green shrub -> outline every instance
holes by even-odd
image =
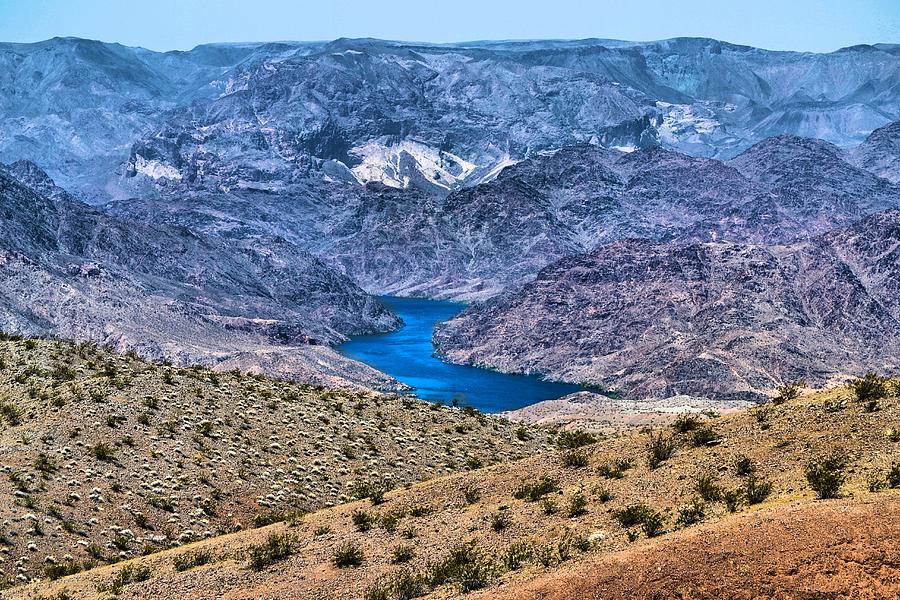
[[[341,569],[361,566],[364,560],[364,555],[362,549],[354,543],[347,541],[336,549],[332,559],[334,566]]]
[[[534,551],[533,547],[530,543],[523,541],[519,541],[512,544],[507,548],[502,557],[502,561],[507,570],[514,571],[519,569],[534,556]]]
[[[467,504],[473,504],[479,501],[481,496],[480,490],[476,487],[472,485],[469,485],[464,488],[463,493],[465,500]]]
[[[507,529],[512,523],[512,519],[508,511],[504,510],[497,511],[490,516],[491,526],[492,529],[497,532]]]
[[[900,463],[893,463],[890,470],[889,469],[886,479],[887,486],[893,489],[900,488]]]
[[[588,458],[587,454],[579,450],[572,450],[564,453],[561,458],[563,466],[570,468],[582,468],[588,465]]]
[[[631,460],[627,458],[618,458],[615,461],[604,463],[597,467],[597,473],[601,476],[610,479],[618,479],[622,478],[628,469],[632,468],[633,464]]]
[[[761,480],[751,474],[746,481],[743,487],[743,495],[749,505],[753,505],[763,502],[770,494],[773,488],[773,484],[767,481]]]
[[[728,512],[733,513],[737,511],[744,496],[742,488],[738,488],[733,490],[723,490],[721,493],[721,498],[725,505]]]
[[[200,566],[212,563],[214,559],[212,552],[208,549],[200,549],[198,550],[184,553],[177,556],[173,559],[173,566],[175,570],[179,572],[188,570]]]
[[[735,472],[737,476],[742,477],[751,475],[755,472],[755,467],[751,459],[744,455],[738,455],[735,459]]]
[[[704,501],[711,502],[715,502],[721,499],[722,490],[719,487],[717,478],[713,475],[707,474],[701,474],[697,479],[695,487],[697,492]]]
[[[673,437],[663,435],[661,433],[652,437],[647,447],[648,453],[648,464],[651,469],[655,469],[672,456],[676,450],[677,444]]]
[[[115,454],[113,447],[108,444],[101,442],[100,442],[89,448],[89,454],[96,459],[105,462],[111,462],[114,460]]]
[[[659,512],[652,509],[644,518],[641,525],[644,532],[647,537],[654,537],[663,532],[664,524],[665,524],[663,515]]]
[[[361,532],[366,532],[371,529],[375,522],[375,518],[367,511],[360,509],[356,509],[351,514],[351,520],[356,529]]]
[[[678,416],[671,426],[677,433],[689,433],[699,428],[704,422],[696,416],[691,414],[683,414]]]
[[[592,434],[582,431],[573,431],[565,430],[558,432],[556,442],[558,447],[562,449],[573,449],[597,442],[597,438]]]
[[[526,482],[520,485],[513,493],[514,498],[531,502],[539,501],[543,496],[559,491],[559,484],[557,480],[547,476],[542,476],[537,482]]]
[[[399,544],[392,550],[391,557],[391,562],[395,564],[406,563],[413,559],[415,555],[415,550],[413,546],[409,545]]]
[[[621,509],[615,512],[614,516],[623,527],[631,527],[643,523],[647,517],[654,511],[647,506],[642,504],[632,504]]]
[[[845,480],[844,471],[846,464],[846,459],[842,451],[834,451],[829,455],[808,463],[805,468],[805,475],[810,486],[817,494],[820,499],[836,498]]]
[[[557,513],[559,509],[557,504],[551,499],[547,497],[545,497],[540,500],[540,505],[543,512],[548,516]]]
[[[106,589],[116,596],[121,594],[125,586],[132,583],[145,581],[149,579],[151,574],[149,567],[136,564],[129,564],[121,569],[113,578]]]
[[[787,383],[777,388],[776,394],[772,399],[772,403],[776,405],[780,405],[798,398],[801,390],[806,386],[805,381],[799,381]]]
[[[588,500],[584,494],[580,492],[576,492],[570,499],[567,514],[570,518],[573,518],[581,516],[587,513],[586,508],[588,504]]]
[[[870,372],[861,378],[852,381],[850,385],[855,394],[858,401],[865,403],[879,400],[888,396],[890,392],[889,385],[889,380],[874,373]]]
[[[702,522],[705,517],[705,506],[703,502],[700,498],[693,498],[690,503],[679,508],[679,515],[677,520],[677,524],[686,527]]]
[[[262,544],[255,545],[251,545],[248,550],[251,568],[258,571],[289,557],[294,553],[297,545],[297,540],[295,536],[289,534],[271,533]]]
[[[455,583],[464,593],[485,587],[498,572],[497,566],[491,561],[485,558],[475,547],[474,542],[469,542],[453,547],[444,559],[430,566],[427,579],[432,588]]]
[[[694,430],[691,438],[694,446],[697,447],[701,447],[709,445],[719,440],[719,435],[715,430],[708,426],[704,426]]]

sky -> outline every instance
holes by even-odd
[[[372,37],[395,40],[437,42],[508,39],[574,39],[592,37],[644,41],[683,36],[707,37],[770,49],[825,52],[860,43],[900,43],[900,0],[544,0],[320,0],[313,2],[305,0],[0,0],[0,41],[33,42],[57,36],[76,36],[159,50],[189,49],[201,43],[288,40],[329,40],[341,37]]]

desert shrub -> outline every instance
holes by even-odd
[[[743,487],[743,495],[749,505],[753,505],[763,502],[771,493],[773,486],[771,482],[758,479],[756,476],[751,475],[746,481]]]
[[[647,446],[648,456],[648,464],[651,469],[655,469],[671,457],[674,453],[677,446],[675,439],[669,436],[665,436],[661,433],[652,437]]]
[[[406,563],[413,559],[415,555],[415,550],[413,546],[409,545],[399,544],[391,551],[391,562],[395,564]]]
[[[539,501],[543,496],[559,491],[559,484],[557,480],[547,476],[543,476],[535,482],[526,482],[521,484],[513,493],[514,498],[531,502]]]
[[[686,527],[702,522],[705,517],[705,506],[703,502],[700,498],[693,498],[690,503],[679,508],[679,514],[677,520],[677,524]]]
[[[377,518],[378,524],[386,531],[391,533],[396,531],[398,525],[405,513],[401,509],[384,513]]]
[[[588,457],[585,452],[578,450],[572,450],[564,453],[561,457],[563,466],[570,468],[582,468],[588,465]]]
[[[195,551],[189,552],[176,556],[173,560],[173,566],[176,571],[185,571],[200,566],[212,563],[214,559],[212,552],[208,549],[200,549]]]
[[[408,600],[426,595],[432,590],[426,574],[408,570],[404,570],[397,573],[387,575],[380,578],[364,592],[363,600]]]
[[[251,569],[258,571],[283,560],[291,556],[294,552],[297,545],[297,540],[295,536],[289,534],[271,533],[262,544],[252,545],[248,548]]]
[[[556,444],[561,449],[574,449],[597,442],[596,436],[587,432],[576,430],[572,431],[564,430],[557,433]]]
[[[743,498],[743,490],[740,488],[730,490],[723,490],[721,493],[721,498],[725,505],[728,512],[733,513],[737,511]]]
[[[651,510],[644,518],[641,524],[641,527],[647,537],[654,537],[662,533],[665,523],[664,517],[659,511]]]
[[[334,566],[341,569],[346,568],[358,567],[364,562],[364,555],[362,549],[357,545],[348,540],[336,549],[332,558],[332,562]]]
[[[149,579],[151,574],[149,567],[143,565],[131,564],[124,567],[119,571],[116,574],[110,582],[107,589],[114,595],[120,595],[127,584],[145,581]]]
[[[473,541],[453,547],[445,558],[431,565],[428,571],[427,580],[432,588],[448,584],[457,584],[463,593],[485,587],[498,572],[497,566],[491,561],[484,557],[476,548]]]
[[[6,402],[0,402],[0,417],[5,420],[9,426],[16,426],[21,424],[21,410],[14,404]]]
[[[806,385],[804,381],[797,381],[788,383],[787,383],[777,388],[776,394],[772,399],[772,403],[776,405],[780,405],[793,400],[799,397],[801,389]]]
[[[717,478],[713,475],[709,474],[701,474],[697,479],[695,488],[700,497],[707,502],[715,502],[720,500],[722,491],[719,486]]]
[[[383,503],[385,494],[394,488],[393,482],[385,480],[379,480],[377,481],[358,481],[353,483],[350,489],[350,495],[357,499],[369,499],[374,506]]]
[[[40,472],[46,477],[58,470],[58,466],[46,453],[40,452],[34,462],[34,468]]]
[[[545,497],[540,500],[540,506],[545,515],[552,515],[557,513],[559,509],[557,504],[550,498]]]
[[[709,426],[705,426],[695,429],[691,437],[694,446],[699,447],[706,446],[718,440],[719,440],[719,434]]]
[[[524,541],[518,541],[510,545],[506,550],[502,556],[502,562],[506,568],[511,571],[515,571],[519,569],[534,556],[534,550],[532,544]]]
[[[81,562],[74,560],[64,560],[66,561],[55,563],[50,563],[44,566],[44,576],[52,581],[63,577],[81,572],[93,568],[94,564],[90,561]]]
[[[751,475],[755,472],[755,467],[751,459],[745,455],[738,455],[735,459],[734,466],[735,464],[735,472],[737,476],[742,477]]]
[[[507,529],[512,524],[512,520],[511,516],[507,510],[501,510],[490,515],[491,527],[492,529],[497,532]]]
[[[467,504],[473,504],[479,501],[481,496],[480,490],[476,487],[472,485],[469,485],[464,488],[463,493],[465,500]]]
[[[580,492],[576,492],[570,499],[567,514],[571,518],[578,517],[587,513],[586,508],[588,504],[588,500],[584,494]]]
[[[688,433],[697,429],[703,425],[703,421],[695,415],[687,414],[682,414],[677,417],[671,426],[677,433]]]
[[[854,391],[857,401],[865,403],[879,400],[888,396],[890,392],[889,385],[889,380],[874,373],[870,372],[864,376],[855,380],[850,383],[850,387]]]
[[[642,504],[631,504],[615,512],[614,516],[619,523],[624,527],[631,527],[642,523],[653,510],[647,506]]]
[[[596,495],[598,502],[603,503],[609,502],[613,498],[613,494],[610,488],[606,486],[599,486],[599,485],[594,488],[594,494]]]
[[[845,480],[844,471],[846,464],[846,459],[842,451],[837,450],[826,456],[809,462],[806,466],[804,472],[809,485],[817,494],[820,499],[828,499],[837,497],[839,491]]]
[[[631,460],[627,458],[619,458],[614,461],[603,463],[597,467],[597,473],[601,476],[610,479],[618,479],[624,477],[625,472],[633,466],[633,464]]]
[[[101,442],[100,442],[89,448],[89,454],[96,459],[105,462],[111,462],[114,460],[115,452],[111,445]]]
[[[893,463],[888,473],[886,478],[886,482],[889,487],[893,489],[900,488],[900,463]]]
[[[351,520],[356,529],[361,532],[366,532],[370,530],[375,523],[376,519],[367,511],[360,509],[355,509],[351,514]]]

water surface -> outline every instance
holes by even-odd
[[[548,382],[535,377],[504,374],[474,367],[444,363],[433,355],[432,332],[435,324],[451,318],[465,307],[461,304],[444,301],[389,297],[383,297],[381,301],[402,318],[405,324],[401,329],[390,333],[356,337],[338,347],[342,353],[376,368],[414,388],[417,396],[425,400],[449,403],[455,399],[464,405],[471,405],[485,412],[497,412],[515,409],[541,401],[560,397],[584,389],[576,385]]]

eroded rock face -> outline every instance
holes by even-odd
[[[136,350],[145,356],[182,363],[216,363],[230,360],[247,369],[261,366],[251,358],[257,353],[271,364],[273,352],[294,356],[293,361],[281,359],[280,375],[304,378],[341,377],[343,364],[353,380],[364,371],[374,380],[383,379],[370,370],[335,356],[329,349],[314,347],[343,341],[349,335],[390,330],[399,324],[398,318],[340,274],[295,245],[275,236],[230,240],[202,235],[180,227],[138,222],[107,216],[70,197],[32,164],[22,162],[0,170],[0,247],[3,288],[0,292],[0,323],[6,332],[93,340],[125,350]]]
[[[370,292],[479,300],[531,280],[540,269],[559,259],[615,240],[636,237],[680,243],[724,241],[778,244],[807,239],[880,210],[900,205],[900,188],[844,161],[840,151],[828,143],[793,137],[781,137],[758,144],[730,162],[698,158],[654,147],[629,153],[583,144],[528,159],[504,169],[495,180],[440,196],[373,183],[361,187],[346,183],[302,184],[278,194],[244,190],[225,194],[187,190],[163,200],[144,197],[107,205],[109,212],[135,218],[160,218],[212,234],[238,238],[276,233],[330,261]]]
[[[894,183],[900,183],[900,121],[895,121],[876,130],[861,144],[852,150],[850,157],[853,163],[874,173]]]
[[[688,395],[755,399],[782,382],[803,378],[813,385],[871,369],[895,372],[900,368],[900,306],[897,291],[900,274],[900,211],[892,210],[868,218],[852,226],[790,246],[768,248],[744,244],[707,243],[682,246],[639,240],[618,241],[589,253],[564,259],[541,271],[536,280],[520,290],[471,307],[436,330],[434,339],[440,353],[450,361],[482,365],[509,372],[540,373],[559,380],[586,382],[624,391],[628,397]]]

